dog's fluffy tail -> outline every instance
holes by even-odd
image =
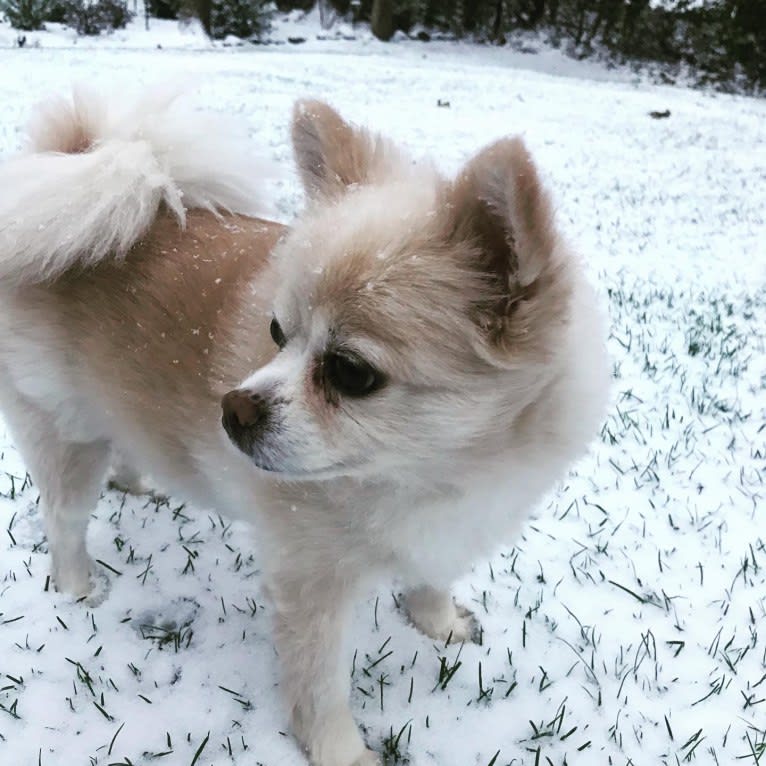
[[[247,137],[219,118],[204,117],[176,99],[177,93],[155,90],[127,109],[116,109],[92,93],[78,89],[71,100],[56,100],[40,107],[29,128],[30,145],[26,152],[0,165],[0,284],[13,286],[49,282],[76,267],[88,267],[108,257],[123,258],[144,235],[163,205],[184,225],[186,209],[197,208],[255,215],[258,211],[258,194],[267,164],[253,160]]]

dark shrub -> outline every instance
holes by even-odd
[[[216,39],[222,39],[229,35],[233,35],[243,39],[258,39],[270,29],[270,20],[274,10],[274,3],[261,0],[212,0],[210,11],[210,36]]]
[[[48,20],[49,0],[0,0],[0,12],[2,12],[13,27],[20,30],[31,31],[42,29],[45,20]]]
[[[179,18],[182,14],[184,3],[180,0],[146,0],[146,7],[150,16],[161,19],[175,20]]]
[[[126,3],[121,0],[66,0],[65,5],[65,23],[73,28],[81,35],[95,36],[105,31],[124,28],[132,17],[132,13],[128,10]]]

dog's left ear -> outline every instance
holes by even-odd
[[[294,151],[304,188],[310,199],[337,197],[345,193],[350,186],[382,179],[402,162],[401,156],[392,143],[375,134],[347,123],[338,113],[327,104],[317,100],[300,100],[294,105],[292,125],[292,140]]]
[[[563,260],[551,204],[530,155],[521,138],[502,139],[484,149],[466,165],[448,192],[453,237],[473,245],[467,250],[471,267],[479,271],[486,284],[486,289],[476,308],[475,318],[482,335],[482,353],[495,364],[512,365],[524,351],[541,350],[544,356],[549,331],[566,318],[568,312],[569,282],[563,274]]]

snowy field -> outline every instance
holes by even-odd
[[[437,646],[406,624],[388,587],[358,605],[349,657],[353,709],[370,743],[395,763],[447,766],[562,766],[766,763],[766,102],[649,85],[586,64],[462,45],[378,44],[365,39],[246,49],[211,49],[198,39],[175,49],[139,43],[0,48],[0,157],[21,146],[20,127],[34,101],[79,79],[114,90],[185,75],[196,85],[207,108],[241,116],[249,125],[254,145],[280,163],[290,163],[287,123],[292,100],[308,93],[328,99],[349,117],[382,130],[450,171],[485,142],[508,133],[524,134],[553,190],[562,224],[584,255],[610,311],[615,380],[613,405],[595,447],[536,511],[519,540],[508,540],[457,584],[458,599],[475,611],[483,626],[483,645]],[[112,585],[109,598],[97,609],[69,602],[47,588],[48,559],[35,488],[0,421],[0,762],[5,766],[94,766],[138,764],[272,766],[303,763],[286,729],[256,546],[249,529],[173,498],[164,503],[106,490],[90,523],[89,548]],[[290,168],[274,190],[279,217],[290,220],[303,201]],[[671,117],[655,121],[648,112],[667,109]]]

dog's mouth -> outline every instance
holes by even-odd
[[[234,436],[226,429],[230,443],[249,459],[257,469],[269,474],[275,479],[290,481],[304,481],[329,479],[350,474],[362,465],[362,461],[340,461],[317,468],[302,468],[290,465],[287,461],[265,455],[258,448],[255,440],[248,440],[244,444],[242,439]]]
[[[318,468],[306,469],[296,468],[292,466],[278,465],[273,462],[256,455],[248,455],[256,467],[272,475],[274,479],[289,481],[305,481],[330,479],[349,475],[360,463],[349,464],[342,461]]]

